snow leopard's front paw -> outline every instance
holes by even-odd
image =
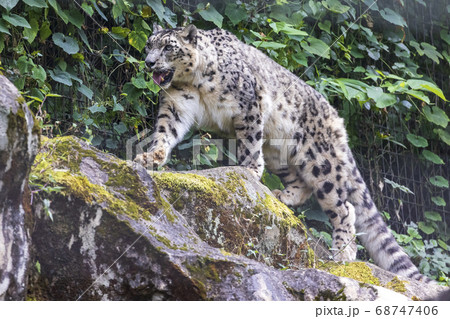
[[[273,196],[277,198],[278,200],[282,201],[281,196],[282,198],[282,192],[283,194],[282,190],[276,189],[272,190],[272,192]]]
[[[167,156],[167,152],[163,149],[157,149],[159,150],[155,150],[137,155],[134,161],[140,164],[144,167],[149,170],[155,169],[160,166],[161,166],[166,162]]]
[[[283,203],[288,206],[297,206],[298,202],[297,203],[297,198],[294,196],[297,195],[293,193],[286,189],[282,190],[275,189],[271,191],[273,192],[272,193],[277,199]]]
[[[333,260],[336,261],[347,262],[354,261],[356,260],[357,250],[357,246],[355,240],[356,239],[353,239],[343,247],[340,249],[333,249]]]

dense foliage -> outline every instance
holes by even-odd
[[[144,70],[143,49],[154,22],[170,27],[193,23],[202,28],[220,27],[228,29],[245,42],[262,50],[273,59],[302,78],[328,98],[345,118],[352,146],[370,143],[382,146],[393,143],[420,156],[427,165],[445,165],[444,160],[449,154],[450,136],[447,98],[449,94],[448,77],[450,73],[450,29],[448,23],[450,7],[445,0],[435,0],[430,25],[425,27],[408,23],[419,10],[428,11],[433,5],[423,0],[296,0],[258,1],[254,0],[194,1],[146,0],[139,1],[113,0],[96,1],[92,0],[59,1],[54,0],[5,0],[0,3],[0,69],[25,95],[45,135],[74,134],[84,137],[94,145],[119,154],[124,150],[126,140],[146,128],[151,129],[155,119],[158,88]],[[430,207],[418,223],[409,224],[407,234],[396,236],[412,255],[419,257],[421,270],[442,281],[448,280],[449,267],[448,246],[450,237],[447,224],[450,218]],[[448,207],[446,200],[439,192],[449,188],[448,176],[431,175],[422,177],[434,207]],[[233,159],[225,148],[207,145],[197,159],[201,166],[215,166],[223,153]],[[212,137],[204,132],[192,132],[178,150],[190,149],[200,140],[206,141]],[[381,118],[397,130],[387,131],[373,126],[367,115]],[[172,161],[173,167],[190,168],[193,163],[175,155]],[[263,177],[269,187],[279,187],[279,181],[269,174]],[[388,179],[384,182],[394,189],[412,192],[406,187]],[[432,233],[435,239],[423,239]]]

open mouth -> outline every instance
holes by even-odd
[[[174,72],[175,71],[167,70],[169,71],[164,71],[160,72],[156,71],[153,72],[153,79],[156,84],[162,86],[160,85],[164,85],[168,83],[172,80]]]

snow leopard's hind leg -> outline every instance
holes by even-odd
[[[303,204],[311,197],[312,193],[312,189],[306,184],[298,173],[296,168],[291,166],[276,170],[275,174],[280,178],[285,188],[284,190],[273,190],[273,193],[280,201],[289,206],[299,206]]]
[[[350,202],[343,198],[341,199],[333,194],[330,195],[332,187],[332,182],[327,181],[319,183],[319,187],[314,190],[318,201],[322,209],[328,216],[333,227],[332,242],[332,249],[333,259],[337,261],[352,261],[356,259],[357,251],[355,221],[356,221],[355,208]],[[339,192],[339,188],[337,188],[337,192]]]
[[[324,176],[330,176],[331,168],[330,161],[324,160],[322,165],[306,165],[304,161],[300,161],[299,165],[284,166],[274,169],[271,161],[275,163],[278,159],[267,156],[266,161],[271,171],[279,176],[286,188],[282,191],[278,190],[273,191],[274,195],[281,201],[289,206],[298,206],[303,204],[314,192],[322,209],[328,216],[333,227],[332,245],[333,255],[333,259],[337,261],[351,261],[356,259],[355,224],[355,209],[351,203],[346,200],[345,184],[343,178],[334,176],[339,179],[332,184],[330,178],[324,179]],[[308,168],[311,174],[305,173]],[[338,167],[339,171],[343,168]]]

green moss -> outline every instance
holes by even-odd
[[[216,282],[220,282],[220,279],[219,274],[214,263],[206,258],[202,258],[204,259],[199,259],[195,265],[191,264],[185,263],[186,268],[194,275],[197,280],[199,280],[199,278],[203,278],[213,280]]]
[[[157,185],[172,192],[174,199],[178,200],[184,191],[193,192],[200,198],[207,200],[211,200],[215,205],[223,205],[229,197],[226,189],[214,181],[206,177],[190,173],[172,173],[167,172],[163,173],[153,173],[152,176]]]
[[[16,100],[20,105],[21,105],[27,102],[25,100],[21,95],[19,95]],[[23,111],[22,112],[23,114]]]
[[[340,277],[347,277],[364,283],[376,285],[380,285],[379,279],[372,274],[372,269],[363,262],[351,262],[346,264],[328,263],[323,265],[319,268],[323,269],[330,273]]]
[[[305,241],[308,245],[307,250],[307,255],[308,267],[313,268],[316,262],[316,257],[314,251],[309,245],[307,238],[306,237]]]
[[[243,181],[244,175],[236,173],[237,172],[227,172],[226,174],[228,178],[225,182],[224,180],[223,186],[230,192],[234,194],[238,194],[240,197],[248,199],[248,195],[247,191],[245,187],[245,182]]]
[[[149,219],[151,212],[157,209],[154,203],[149,202],[146,194],[148,189],[142,185],[136,173],[122,161],[116,160],[106,161],[97,157],[95,151],[82,148],[77,140],[69,136],[44,141],[44,147],[37,156],[29,179],[37,184],[44,184],[52,186],[62,186],[61,194],[70,195],[80,199],[90,204],[101,204],[106,211],[114,214],[119,213],[127,215],[134,219],[142,218]],[[108,180],[105,187],[90,182],[88,178],[80,173],[80,164],[83,158],[90,157],[102,167],[108,166]],[[114,193],[108,188],[112,187]],[[117,196],[118,192],[123,196]]]
[[[221,247],[220,252],[223,254],[221,255],[228,256],[232,256],[234,255],[228,252],[222,248]]]
[[[398,278],[399,277],[394,277],[391,281],[386,284],[385,287],[391,290],[401,293],[406,292],[405,282],[406,283],[408,283],[408,281],[403,281]]]
[[[284,204],[271,195],[265,194],[265,199],[259,199],[263,207],[269,210],[284,221],[291,227],[301,226],[304,230],[304,227],[300,220],[296,217],[290,209]]]
[[[174,250],[178,250],[179,248],[178,246],[174,245],[171,241],[164,237],[158,234],[154,233],[151,234],[158,240],[158,241],[162,243],[167,247]]]

